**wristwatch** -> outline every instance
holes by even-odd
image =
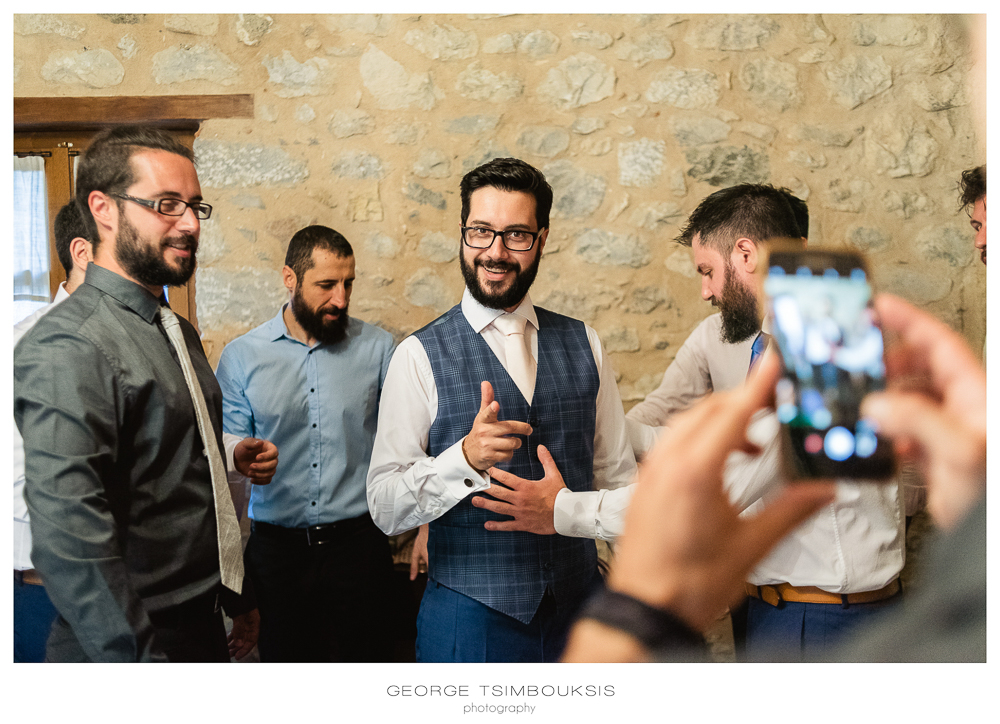
[[[589,600],[582,610],[581,617],[595,620],[605,625],[629,634],[650,650],[677,649],[697,649],[704,654],[706,646],[703,636],[691,628],[678,617],[666,610],[655,607],[626,594],[608,589],[602,589]]]

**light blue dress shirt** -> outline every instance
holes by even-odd
[[[224,430],[232,434],[271,440],[279,449],[279,466],[271,483],[265,486],[252,485],[248,516],[254,520],[287,527],[299,528],[357,517],[368,512],[365,487],[377,422],[379,396],[393,350],[391,334],[351,317],[346,338],[337,344],[316,343],[312,348],[288,334],[281,310],[277,316],[225,346],[216,372],[224,397]]]

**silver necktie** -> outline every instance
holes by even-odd
[[[241,592],[244,571],[240,530],[228,485],[225,465],[220,453],[203,392],[193,368],[180,326],[176,316],[168,307],[161,307],[160,314],[163,327],[178,356],[185,380],[193,401],[199,430],[210,466],[216,517],[221,578],[224,586],[237,593]]]
[[[518,315],[510,314],[504,314],[494,319],[494,326],[505,335],[505,353],[508,373],[530,405],[532,401],[536,378],[536,363],[530,352],[525,333],[527,319]]]

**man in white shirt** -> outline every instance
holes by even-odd
[[[746,655],[751,661],[762,650],[773,657],[776,650],[791,659],[814,654],[869,616],[895,604],[900,600],[899,574],[905,555],[904,520],[897,483],[879,484],[838,481],[836,498],[789,535],[750,573],[747,586]],[[630,436],[639,457],[656,437],[653,428],[666,424],[671,415],[690,406],[704,395],[741,386],[755,358],[767,345],[767,335],[763,334],[754,274],[764,273],[759,245],[768,238],[804,236],[781,189],[750,184],[724,189],[707,197],[693,212],[678,241],[693,248],[695,264],[702,277],[702,297],[722,310],[706,319],[692,333],[666,371],[661,386],[628,413]],[[726,464],[725,483],[732,502],[752,516],[785,487],[780,475],[776,419],[773,413],[757,419],[751,435],[765,450],[758,458],[735,452]],[[734,613],[734,628],[740,626],[739,613]]]
[[[534,307],[528,295],[547,239],[552,190],[539,171],[517,159],[496,159],[468,173],[462,180],[461,264],[467,288],[461,304],[399,344],[386,375],[368,481],[368,506],[377,525],[389,535],[429,523],[429,578],[418,619],[417,661],[556,661],[571,618],[589,590],[599,583],[594,537],[611,537],[598,521],[621,518],[605,505],[606,490],[630,483],[635,469],[613,371],[594,331],[581,322]],[[523,489],[545,491],[537,510],[525,511],[517,498]],[[517,522],[503,513],[518,513]]]
[[[24,455],[22,439],[15,424],[13,428],[13,449],[14,621],[14,662],[40,662],[44,659],[47,636],[57,613],[31,563],[31,539],[28,513],[23,496],[24,480]],[[87,231],[75,203],[71,201],[60,210],[55,221],[54,232],[57,254],[66,274],[66,280],[60,284],[52,302],[14,325],[13,346],[36,324],[39,319],[68,297],[84,280],[88,263],[93,259],[92,243],[86,239]]]

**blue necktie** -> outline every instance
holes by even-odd
[[[766,349],[771,337],[770,335],[761,331],[752,345],[750,362],[748,370],[748,376],[753,370],[759,359]]]

